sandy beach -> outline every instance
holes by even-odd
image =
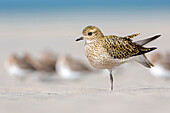
[[[123,19],[117,20],[112,19],[106,20],[101,19],[96,21],[93,17],[88,20],[83,20],[77,21],[72,17],[70,21],[59,19],[56,22],[56,18],[52,19],[42,18],[45,20],[38,21],[41,18],[29,20],[29,18],[25,19],[10,18],[4,19],[1,18],[0,25],[0,102],[0,112],[3,113],[114,113],[170,113],[170,80],[160,78],[156,78],[149,73],[148,69],[138,64],[130,64],[119,74],[115,75],[115,91],[110,91],[110,83],[108,73],[91,73],[77,80],[64,80],[56,76],[56,80],[43,82],[42,81],[29,79],[25,81],[21,81],[8,75],[4,68],[4,60],[14,52],[21,54],[28,52],[37,55],[44,50],[51,50],[57,54],[68,54],[76,58],[80,59],[88,65],[90,66],[84,54],[84,42],[75,43],[75,39],[81,36],[82,29],[89,24],[97,25],[106,34],[113,34],[125,36],[129,34],[140,32],[142,34],[133,40],[143,39],[158,34],[163,35],[158,39],[147,45],[148,47],[153,46],[159,47],[156,51],[147,54],[148,58],[153,53],[157,51],[164,52],[169,51],[170,47],[169,45],[170,39],[169,27],[170,25],[168,18],[155,18],[157,19],[150,18],[149,20],[145,19],[138,21],[139,18],[127,21],[123,21]]]

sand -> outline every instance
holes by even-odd
[[[22,23],[18,22],[10,24],[7,22],[1,24],[0,29],[0,105],[0,113],[72,113],[146,113],[170,113],[170,81],[163,79],[153,77],[146,68],[138,64],[130,64],[119,74],[115,75],[115,91],[110,91],[110,83],[108,73],[91,73],[78,80],[62,80],[60,77],[53,81],[48,81],[44,82],[30,79],[24,82],[10,76],[6,72],[3,65],[4,60],[12,53],[16,52],[21,54],[25,52],[29,52],[36,55],[45,49],[53,50],[57,54],[69,54],[76,58],[82,59],[85,63],[89,65],[83,51],[83,42],[75,43],[75,39],[81,36],[81,30],[86,26],[88,22],[83,23],[79,22],[68,23],[62,24],[57,22],[52,24],[43,22],[35,23],[32,22],[28,23]],[[168,21],[148,22],[137,23],[119,23],[115,22],[110,24],[106,22],[102,24],[99,22],[93,23],[98,26],[107,34],[116,33],[114,34],[125,35],[138,32],[143,33],[134,40],[136,40],[155,35],[156,33],[162,34],[162,37],[147,46],[157,46],[159,51],[168,51],[170,48],[168,45],[170,41],[169,25]]]

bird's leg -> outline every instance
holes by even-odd
[[[110,79],[111,85],[111,89],[112,91],[114,86],[113,85],[113,81],[112,70],[108,71],[110,72]]]

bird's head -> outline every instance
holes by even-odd
[[[103,38],[103,34],[100,30],[100,29],[94,26],[87,26],[87,27],[83,29],[82,34],[83,36],[77,39],[75,40],[77,41],[84,40],[87,42],[85,43],[91,42],[98,39]]]

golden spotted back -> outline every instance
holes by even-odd
[[[104,48],[108,50],[106,51],[114,58],[121,59],[130,58],[130,57],[138,55],[143,54],[150,51],[152,49],[150,48],[145,48],[136,44],[137,43],[133,43],[131,39],[129,37],[131,36],[125,37],[120,37],[113,35],[109,36],[106,36],[104,37],[102,42],[100,43],[102,43]]]

